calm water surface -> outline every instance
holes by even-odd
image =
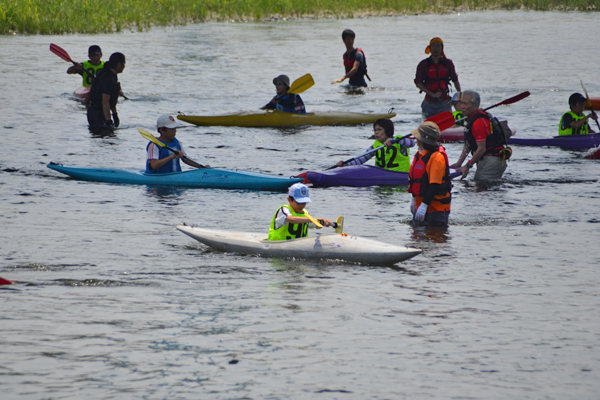
[[[413,83],[415,69],[431,36],[443,37],[447,56],[455,62],[463,89],[480,90],[485,107],[529,89],[531,97],[493,113],[507,119],[520,137],[554,136],[569,95],[580,90],[581,78],[592,96],[600,96],[600,51],[574,52],[598,26],[598,14],[517,11],[344,20],[293,21],[243,24],[211,23],[107,35],[0,37],[2,51],[0,181],[0,276],[20,282],[0,290],[0,389],[3,399],[441,399],[593,399],[598,397],[599,349],[599,163],[566,149],[516,148],[503,182],[485,189],[468,182],[456,182],[450,227],[446,232],[417,230],[408,225],[410,199],[404,188],[336,188],[311,190],[311,214],[324,217],[346,216],[346,232],[397,244],[421,247],[423,254],[394,268],[376,268],[343,263],[258,258],[214,252],[174,230],[182,222],[216,228],[266,232],[274,210],[286,201],[283,193],[158,188],[89,183],[70,180],[44,167],[50,161],[76,166],[143,168],[146,143],[135,128],[154,130],[155,119],[162,113],[214,114],[259,108],[273,96],[272,77],[284,72],[294,79],[310,71],[317,84],[302,95],[308,109],[382,112],[395,107],[397,132],[407,134],[419,124],[421,98]],[[370,144],[371,126],[258,129],[191,126],[177,131],[190,156],[202,163],[290,176],[309,169],[318,170],[361,153]],[[100,44],[106,57],[117,50],[127,55],[127,68],[120,78],[129,99],[118,104],[122,127],[112,138],[92,137],[86,128],[85,110],[70,97],[81,80],[64,72],[70,66],[47,50],[50,42],[63,46],[75,60],[83,60],[90,44]],[[328,83],[343,74],[341,31],[349,26],[357,32],[356,45],[365,49],[373,87],[358,95]],[[446,146],[452,161],[460,155],[461,144]]]

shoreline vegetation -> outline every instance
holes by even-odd
[[[81,33],[107,33],[134,30],[142,31],[155,26],[184,25],[188,23],[214,21],[229,21],[238,22],[298,19],[337,19],[376,16],[414,15],[432,13],[444,14],[488,9],[554,11],[576,11],[589,12],[600,11],[600,0],[323,0],[117,0],[65,0],[59,1],[37,0],[0,0],[0,33],[4,35],[11,34],[58,34]]]

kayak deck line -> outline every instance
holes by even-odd
[[[567,149],[587,149],[600,146],[600,133],[593,133],[595,134],[575,135],[556,136],[549,138],[539,138],[535,139],[521,138],[508,138],[508,144],[511,145],[531,146],[544,147],[559,147]]]
[[[136,170],[135,171],[107,168],[85,168],[67,167],[51,162],[47,167],[76,179],[95,182],[126,184],[134,184],[156,186],[227,189],[283,191],[296,182],[301,182],[302,178],[290,177],[283,177],[242,170],[238,170],[211,168],[196,169],[179,172],[160,174],[148,174],[144,171]]]
[[[381,113],[365,113],[341,111],[317,111],[305,114],[290,113],[276,110],[261,110],[259,111],[245,111],[234,113],[211,116],[188,115],[181,113],[176,117],[180,120],[200,126],[228,126],[251,127],[278,127],[305,126],[348,125],[354,125],[368,123],[372,123],[381,118],[391,119],[397,115],[393,112]]]
[[[372,265],[391,265],[411,258],[421,253],[420,249],[398,246],[360,237],[342,233],[324,234],[297,239],[278,241],[268,241],[266,233],[238,232],[195,227],[184,224],[176,227],[179,231],[208,246],[219,251],[262,256],[262,257],[314,259],[319,260],[328,259]]]

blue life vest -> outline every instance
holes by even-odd
[[[182,172],[179,159],[174,159],[169,162],[163,166],[155,170],[150,170],[150,160],[147,160],[146,165],[146,173],[153,174],[157,174],[177,172]],[[172,152],[164,147],[157,146],[159,149],[159,160],[170,156]],[[176,150],[182,151],[181,146],[178,140],[175,138],[169,143],[164,143],[172,148]],[[148,151],[149,146],[154,143],[150,142],[147,146],[146,151]]]

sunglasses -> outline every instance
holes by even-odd
[[[285,84],[281,82],[277,82],[276,84],[275,82],[275,86],[287,86]]]

